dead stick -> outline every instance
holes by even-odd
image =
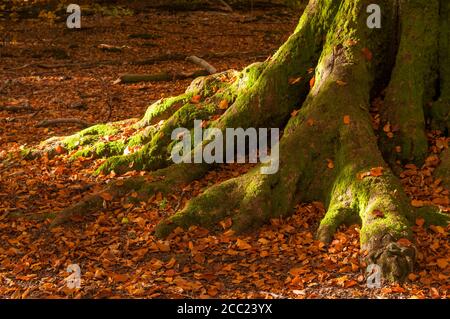
[[[35,110],[28,104],[22,104],[24,105],[10,106],[0,106],[0,111],[9,111],[13,112],[26,111]]]
[[[179,80],[198,77],[199,76],[204,76],[210,74],[204,70],[197,70],[197,71],[186,73],[177,73],[173,74],[166,72],[159,73],[153,74],[124,74],[118,79],[113,84],[124,83],[152,82],[165,81]]]
[[[40,122],[35,126],[38,127],[44,127],[55,126],[61,124],[74,124],[79,125],[85,127],[90,126],[91,124],[85,121],[75,118],[60,118],[58,119],[44,120]]]
[[[217,69],[203,59],[200,58],[196,56],[193,55],[188,57],[187,56],[186,60],[200,66],[206,70],[209,74],[213,74],[217,72]]]

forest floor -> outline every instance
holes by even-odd
[[[1,22],[4,32],[0,56],[0,298],[96,298],[119,297],[146,298],[450,298],[450,229],[436,226],[425,229],[420,218],[413,228],[418,249],[418,263],[416,271],[408,276],[408,284],[386,284],[380,289],[367,289],[364,264],[359,247],[359,226],[341,227],[328,247],[315,240],[314,233],[324,212],[323,204],[318,202],[299,204],[290,218],[274,220],[254,233],[237,236],[230,230],[231,220],[222,221],[223,232],[213,233],[195,226],[187,231],[177,230],[163,242],[153,236],[155,225],[210,185],[244,173],[250,165],[223,165],[200,180],[174,190],[170,196],[156,195],[146,202],[132,204],[105,198],[104,209],[84,219],[75,219],[67,226],[49,229],[49,217],[88,194],[99,190],[110,180],[148,173],[135,171],[119,176],[112,174],[93,177],[92,173],[103,161],[86,158],[70,162],[68,155],[25,161],[18,156],[21,145],[32,146],[52,136],[69,135],[80,129],[76,126],[36,127],[43,120],[71,117],[94,123],[140,117],[152,101],[183,92],[191,80],[129,84],[112,84],[123,73],[189,72],[199,68],[182,60],[161,61],[146,65],[135,63],[150,58],[177,54],[203,56],[213,53],[227,53],[224,57],[207,58],[218,70],[238,69],[269,56],[285,41],[297,23],[298,13],[278,8],[249,12],[176,12],[149,10],[130,16],[83,16],[81,31],[69,31],[63,22],[35,19]],[[436,154],[448,146],[449,139],[430,131],[430,156],[423,167],[406,165],[400,177],[415,207],[432,203],[450,212],[449,191],[431,176],[438,161]],[[69,289],[66,284],[69,264],[78,264],[81,269],[81,289]],[[373,105],[374,127],[382,134],[390,134],[389,128],[377,127],[379,101]],[[18,111],[4,110],[12,105],[23,109]]]

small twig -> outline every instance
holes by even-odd
[[[185,194],[185,190],[184,192],[183,190],[180,196],[179,200],[175,208],[174,209],[175,212],[177,212],[182,202],[183,198]]]
[[[213,74],[217,72],[217,69],[203,59],[200,58],[196,56],[192,55],[187,57],[186,60],[200,66],[206,70],[209,74]]]
[[[223,9],[225,11],[229,12],[233,12],[233,10],[230,5],[223,0],[217,0]]]
[[[108,114],[106,119],[105,122],[109,122],[110,119],[112,115],[113,108],[112,101],[112,97],[107,93],[111,90],[108,90],[106,80],[105,82],[102,78],[101,82],[103,87],[103,91],[105,92],[106,96],[106,101],[108,108]]]
[[[56,126],[62,124],[74,124],[79,125],[85,127],[90,126],[91,124],[85,121],[75,118],[60,118],[58,119],[44,120],[40,122],[35,126],[38,127],[43,127]]]
[[[123,74],[120,78],[113,82],[114,84],[125,83],[151,82],[179,80],[198,77],[199,76],[204,76],[210,74],[204,70],[199,70],[194,72],[184,73],[177,73],[173,74],[165,72],[153,74]]]
[[[107,99],[108,110],[108,114],[107,117],[106,122],[109,122],[110,118],[111,119],[113,107],[112,104],[112,100],[111,96],[108,96]]]

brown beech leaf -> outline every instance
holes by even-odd
[[[351,119],[349,115],[345,115],[343,118],[343,122],[345,125],[349,125],[351,121]]]
[[[102,192],[104,193],[100,193],[99,196],[106,201],[110,201],[114,198],[113,197],[110,193],[106,192]]]
[[[315,79],[316,81],[315,76],[313,76],[310,81],[309,83],[311,90],[313,88],[315,84]]]
[[[372,210],[372,215],[374,215],[376,217],[382,218],[384,217],[384,213],[382,211],[378,210],[374,210],[373,212]]]
[[[384,168],[382,167],[374,167],[376,168],[371,168],[370,171],[370,175],[374,177],[378,177],[383,175],[383,172]]]
[[[373,57],[373,53],[367,48],[366,47],[362,49],[362,52],[367,61],[372,61]]]

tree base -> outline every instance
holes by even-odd
[[[34,150],[24,152],[26,156],[55,155],[69,151],[73,157],[90,156],[108,158],[96,173],[116,172],[120,174],[130,170],[154,170],[151,183],[143,178],[127,180],[124,185],[112,184],[106,191],[111,197],[122,197],[136,191],[143,200],[156,192],[168,192],[178,183],[187,183],[202,176],[215,165],[209,164],[171,164],[170,154],[175,142],[171,137],[174,130],[180,127],[192,129],[195,120],[202,120],[205,128],[218,128],[226,135],[226,128],[285,128],[279,145],[280,151],[279,171],[271,175],[262,175],[259,165],[245,174],[210,187],[180,210],[159,224],[155,234],[164,237],[177,227],[187,228],[194,224],[214,229],[221,220],[230,217],[233,221],[233,231],[242,232],[254,229],[272,218],[289,215],[299,201],[321,200],[328,208],[316,234],[321,241],[329,242],[339,225],[357,222],[361,224],[361,246],[367,253],[368,262],[380,265],[385,279],[402,282],[413,269],[416,255],[410,227],[417,214],[389,165],[399,160],[421,161],[426,153],[425,116],[422,103],[429,84],[425,79],[429,76],[426,57],[419,50],[438,51],[438,45],[433,41],[414,42],[418,47],[415,55],[409,50],[421,27],[404,23],[400,47],[394,48],[392,36],[383,30],[367,29],[366,1],[311,1],[295,32],[276,54],[264,62],[252,64],[240,72],[232,70],[196,79],[183,95],[161,100],[150,106],[142,119],[93,126],[69,137],[51,139]],[[388,89],[385,112],[387,123],[399,127],[383,130],[393,135],[379,140],[372,127],[370,108],[371,98],[386,81],[386,72],[393,73]],[[59,214],[52,225],[61,224],[74,214],[85,214],[102,206],[102,193],[91,196]],[[398,30],[398,4],[389,0],[377,0],[382,7],[385,28]],[[420,9],[419,3],[437,15],[437,1],[403,2],[401,9],[405,22]],[[410,109],[394,111],[395,101],[410,105]],[[403,64],[405,52],[412,55],[408,65]],[[409,102],[411,90],[422,92]],[[415,132],[410,136],[406,134],[412,124]],[[399,158],[390,156],[399,147]],[[409,78],[411,70],[415,70],[414,81]],[[310,71],[315,64],[315,72]]]

